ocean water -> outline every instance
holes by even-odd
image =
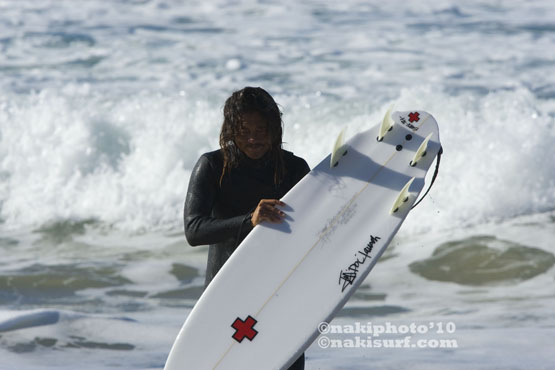
[[[307,369],[549,369],[555,368],[555,267],[555,3],[547,0],[522,0],[326,1],[262,0],[257,1],[97,0],[0,0],[0,369],[160,369],[185,318],[202,292],[207,248],[189,248],[182,233],[182,207],[192,167],[201,153],[217,148],[224,100],[234,91],[245,86],[262,86],[274,96],[284,112],[284,147],[305,158],[312,167],[328,154],[337,135],[345,126],[347,137],[377,123],[392,103],[397,110],[424,109],[438,120],[444,152],[439,177],[429,195],[410,215],[378,265],[332,324],[342,327],[364,326],[375,331],[332,333],[333,346],[317,341],[307,351]],[[385,342],[351,346],[358,338],[401,340],[397,347]],[[426,346],[412,347],[420,338]]]

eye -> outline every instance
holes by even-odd
[[[253,132],[254,136],[264,136],[268,134],[268,129],[264,127],[256,127]],[[238,132],[238,135],[242,137],[246,137],[251,135],[251,130],[247,128],[240,128]]]

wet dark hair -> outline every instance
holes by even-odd
[[[223,154],[224,161],[220,181],[220,185],[225,174],[238,166],[241,156],[235,140],[241,128],[243,115],[247,113],[259,113],[263,118],[266,123],[271,140],[271,147],[269,153],[270,158],[274,166],[274,182],[277,186],[281,181],[284,173],[284,164],[282,150],[282,114],[278,106],[270,94],[260,87],[247,87],[236,91],[226,100],[224,108],[224,119],[220,134],[220,147]]]

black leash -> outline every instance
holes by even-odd
[[[434,174],[431,181],[430,185],[424,195],[413,205],[411,209],[414,209],[426,196],[430,190],[436,179],[439,171],[440,160],[443,153],[443,149],[444,148],[440,147],[439,152],[438,150],[436,165]]]

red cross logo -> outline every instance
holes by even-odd
[[[237,342],[241,343],[246,336],[251,342],[258,333],[258,331],[254,330],[253,327],[257,322],[253,317],[249,315],[245,321],[241,320],[238,316],[235,320],[231,326],[233,328],[237,331],[232,336]]]
[[[409,122],[415,122],[419,121],[419,113],[417,112],[412,112],[410,113],[409,114]]]

